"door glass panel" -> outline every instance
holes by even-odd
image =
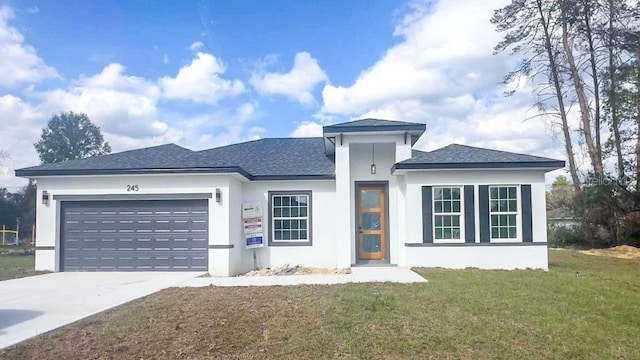
[[[362,247],[363,252],[373,253],[380,252],[381,250],[381,235],[379,234],[364,234],[362,240]]]
[[[362,229],[365,230],[380,230],[380,217],[381,217],[379,212],[369,212],[365,213],[362,213]]]
[[[379,208],[380,206],[380,192],[377,190],[362,190],[361,192],[361,196],[362,208]]]

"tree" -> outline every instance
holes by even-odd
[[[106,154],[112,152],[108,142],[105,142],[99,127],[92,123],[86,114],[69,112],[53,115],[48,124],[42,131],[41,139],[37,142],[34,145],[42,163],[54,163],[73,159],[77,159]]]
[[[580,192],[580,180],[574,154],[571,136],[571,131],[567,117],[567,109],[565,105],[565,80],[562,76],[562,66],[564,62],[557,35],[559,11],[557,2],[546,0],[527,1],[523,0],[515,0],[504,7],[495,11],[491,21],[496,27],[497,31],[506,33],[502,41],[493,48],[496,54],[511,48],[513,54],[522,54],[526,57],[520,61],[518,68],[505,76],[505,83],[514,80],[518,75],[523,75],[531,79],[541,75],[546,77],[546,85],[536,89],[539,99],[536,105],[542,114],[560,118],[560,126],[563,134],[568,163],[573,185],[576,192]]]
[[[574,192],[572,186],[568,181],[566,177],[562,175],[558,175],[552,184],[550,191],[547,192],[547,208],[548,210],[560,208],[569,208],[573,205]]]

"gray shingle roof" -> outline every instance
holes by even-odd
[[[197,152],[172,144],[158,146],[88,158],[37,166],[16,170],[16,176],[31,177],[57,175],[126,174],[133,173],[192,173],[196,172],[217,173],[239,173],[251,180],[312,179],[330,179],[335,177],[335,167],[333,159],[325,156],[324,138],[269,138],[225,146]],[[565,166],[563,161],[534,156],[453,144],[443,148],[429,152],[414,150],[411,158],[394,165],[394,169],[482,168],[515,168],[522,167],[559,168]]]
[[[139,169],[171,169],[188,162],[191,157],[193,157],[194,152],[190,150],[174,144],[162,145],[110,154],[81,159],[71,160],[57,163],[45,164],[16,170],[16,176],[26,176],[22,173],[41,172],[57,172],[89,170]]]
[[[215,159],[226,166],[239,166],[253,176],[266,179],[272,177],[277,178],[303,176],[334,177],[334,161],[325,155],[323,138],[268,138],[216,148],[199,152],[202,157],[202,162],[207,163]]]
[[[564,161],[530,155],[521,154],[502,151],[456,144],[452,144],[442,148],[428,152],[414,151],[411,158],[398,163],[394,165],[394,169],[428,169],[451,168],[516,168],[529,167],[552,168],[560,168],[565,166]]]
[[[16,176],[42,176],[51,175],[149,173],[184,172],[237,172],[250,179],[276,179],[297,177],[316,178],[334,178],[334,161],[325,156],[323,138],[288,138],[286,139],[264,139],[242,143],[196,152],[171,144],[58,163],[48,164],[16,170]]]
[[[370,131],[388,131],[392,130],[411,131],[417,131],[424,132],[426,128],[426,124],[420,123],[385,120],[369,118],[326,126],[322,129],[324,133]]]

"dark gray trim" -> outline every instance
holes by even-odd
[[[64,201],[97,201],[132,200],[191,200],[208,199],[212,198],[212,193],[186,193],[184,194],[110,194],[88,195],[53,195],[53,200]]]
[[[43,176],[79,175],[106,175],[129,174],[158,174],[191,173],[238,173],[249,179],[253,176],[240,167],[235,166],[233,167],[205,168],[185,168],[151,169],[140,168],[134,169],[59,169],[41,170],[21,169],[15,170],[16,176],[20,177]]]
[[[223,244],[219,245],[208,245],[208,249],[230,249],[234,248],[234,244]]]
[[[521,206],[522,212],[522,222],[523,242],[533,242],[532,225],[532,202],[531,185],[521,185],[521,196],[522,202]]]
[[[256,175],[258,176],[253,176],[248,179],[254,181],[261,181],[284,180],[335,180],[335,175]]]
[[[478,185],[479,213],[480,237],[480,243],[490,243],[490,230],[489,199],[489,194],[488,185]]]
[[[422,186],[422,215],[423,227],[423,243],[433,243],[433,225],[432,202],[432,186]]]
[[[371,263],[386,264],[390,263],[390,232],[389,209],[389,181],[354,181],[355,203],[355,238],[356,260],[356,264],[365,263]],[[358,231],[357,227],[359,222],[359,216],[358,205],[359,198],[358,186],[372,186],[383,186],[385,195],[385,238],[385,258],[380,260],[364,260],[358,259],[359,250],[358,237]]]
[[[465,243],[475,243],[475,217],[474,194],[474,185],[464,185],[464,210],[465,232]]]
[[[195,168],[173,169],[77,169],[71,170],[67,169],[63,170],[39,170],[19,169],[15,171],[16,176],[21,177],[60,176],[85,175],[112,175],[135,174],[179,174],[210,173],[214,174],[223,173],[237,173],[252,181],[267,180],[330,180],[335,179],[335,174],[287,175],[252,175],[240,167],[226,167],[224,168]]]
[[[313,209],[312,190],[298,190],[296,191],[268,191],[268,223],[267,227],[268,231],[268,246],[312,246],[313,232]],[[309,201],[307,218],[308,216],[308,241],[302,242],[273,241],[273,235],[272,226],[273,222],[272,215],[273,210],[272,205],[272,195],[308,195]]]
[[[37,246],[36,245],[35,250],[54,250],[57,248],[54,246]]]
[[[539,162],[486,162],[444,163],[397,163],[393,165],[391,169],[392,173],[397,170],[412,169],[465,169],[488,168],[494,169],[501,168],[509,169],[510,168],[551,168],[555,169],[565,167],[565,161],[541,161]]]
[[[424,132],[426,129],[426,124],[421,124],[416,123],[414,124],[408,124],[386,125],[378,125],[360,126],[356,125],[332,126],[326,126],[322,129],[324,134],[331,133],[338,133],[361,132],[372,132],[395,131],[419,131]]]
[[[508,243],[503,243],[427,243],[405,243],[405,247],[460,247],[493,246],[499,247],[510,246],[547,246],[547,242],[512,242]]]

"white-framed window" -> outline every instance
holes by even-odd
[[[443,242],[450,241],[463,241],[463,192],[461,186],[438,186],[433,188],[433,222],[434,240]]]
[[[269,213],[270,223],[269,246],[286,245],[311,245],[311,191],[272,191],[268,193],[269,199]]]
[[[518,238],[519,198],[518,186],[512,185],[507,186],[489,186],[490,233],[491,239],[509,239],[513,240]]]

